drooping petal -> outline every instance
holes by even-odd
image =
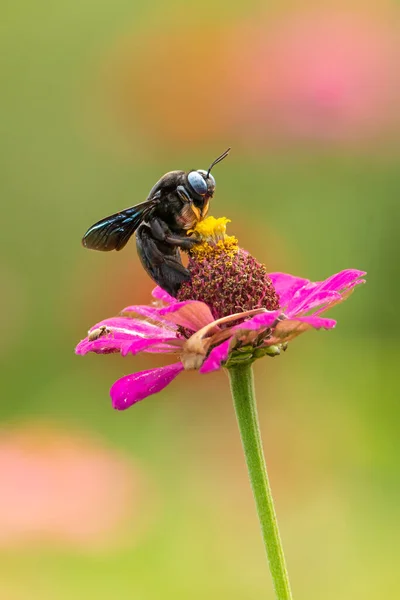
[[[208,305],[200,301],[192,301],[188,301],[176,302],[170,306],[160,309],[160,314],[163,318],[176,324],[194,331],[198,330],[213,322],[214,318]]]
[[[275,272],[269,274],[276,291],[279,297],[280,305],[282,308],[286,307],[288,303],[293,296],[296,292],[298,290],[308,284],[309,280],[284,273],[280,272]]]
[[[221,364],[227,360],[229,353],[231,339],[229,339],[212,349],[209,355],[205,360],[199,370],[203,374],[215,371],[221,368]]]
[[[115,382],[110,391],[113,407],[118,410],[124,410],[141,400],[164,389],[183,370],[183,366],[181,362],[163,367],[148,370],[129,375],[122,378]]]

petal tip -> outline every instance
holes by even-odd
[[[79,356],[86,355],[84,354],[88,353],[87,344],[88,341],[86,337],[85,339],[78,343],[78,344],[75,348],[74,353]]]

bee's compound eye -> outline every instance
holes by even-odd
[[[207,183],[201,174],[197,171],[191,171],[188,175],[188,181],[193,190],[198,194],[203,196],[207,193],[208,189]]]
[[[199,169],[198,172],[199,173],[203,175],[206,180],[208,184],[208,187],[210,187],[210,183],[212,188],[215,188],[216,184],[215,180],[212,174],[209,173],[207,179],[207,171]]]

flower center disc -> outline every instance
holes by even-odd
[[[191,281],[183,283],[177,295],[177,300],[199,300],[208,304],[216,320],[234,313],[247,311],[258,308],[264,308],[271,311],[279,308],[279,299],[265,266],[259,262],[247,252],[239,247],[236,237],[226,235],[226,223],[230,221],[225,218],[216,219],[211,216],[198,224],[194,232],[202,240],[190,251],[188,268],[191,274]]]

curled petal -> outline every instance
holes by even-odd
[[[208,305],[200,301],[184,301],[177,303],[176,301],[173,305],[160,309],[160,316],[176,324],[194,331],[198,330],[213,322],[214,318]]]
[[[115,382],[110,391],[113,407],[118,410],[124,410],[141,400],[164,389],[184,368],[181,362],[163,367],[140,372],[126,376]]]
[[[221,368],[221,364],[227,360],[229,354],[230,346],[231,339],[229,339],[212,349],[209,355],[205,360],[199,370],[202,374],[215,371]]]

